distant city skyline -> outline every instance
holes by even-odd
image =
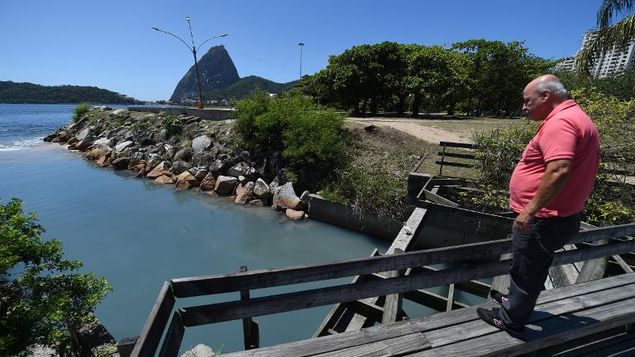
[[[448,3],[397,0],[389,3],[377,0],[365,1],[288,1],[260,2],[255,0],[226,2],[197,0],[180,2],[115,0],[107,2],[25,0],[0,2],[0,49],[0,79],[48,85],[91,85],[111,90],[143,100],[168,99],[179,80],[193,64],[192,54],[178,40],[151,30],[154,26],[175,34],[189,43],[189,38],[186,16],[190,16],[196,46],[211,36],[229,33],[227,37],[209,41],[200,51],[199,58],[212,46],[222,44],[229,52],[241,77],[256,75],[278,82],[287,82],[297,79],[300,68],[300,50],[302,50],[302,74],[312,74],[327,66],[329,55],[336,55],[353,46],[388,41],[448,46],[455,42],[480,38],[505,41],[523,41],[532,54],[547,58],[556,59],[576,54],[585,33],[595,26],[596,12],[602,0],[579,1],[569,0],[555,1],[535,0],[531,4],[504,0],[475,1],[461,0]]]

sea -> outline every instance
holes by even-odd
[[[4,203],[14,197],[22,200],[25,211],[36,213],[39,221],[45,228],[44,239],[61,239],[66,259],[78,259],[84,263],[82,270],[107,278],[113,289],[96,308],[96,315],[117,340],[139,334],[164,281],[174,278],[237,272],[243,264],[250,270],[328,262],[369,256],[374,248],[384,251],[389,244],[365,235],[311,220],[296,222],[271,209],[238,206],[223,198],[213,198],[197,191],[177,192],[172,187],[158,186],[147,180],[135,178],[131,173],[102,169],[61,145],[43,142],[42,138],[71,121],[75,105],[0,104],[0,200]],[[326,306],[258,318],[262,346],[309,338],[321,323],[330,307]],[[202,342],[220,353],[243,349],[241,321],[186,328],[182,352]],[[178,299],[177,306],[192,306],[213,302],[215,298]]]

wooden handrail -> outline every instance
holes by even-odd
[[[185,327],[252,317],[374,297],[407,292],[425,288],[506,274],[512,260],[498,260],[501,254],[511,251],[511,239],[420,251],[407,252],[402,254],[366,258],[340,262],[266,270],[248,271],[230,274],[174,279],[164,284],[133,351],[134,356],[153,355],[157,349],[177,297],[186,297],[233,292],[333,279],[358,275],[364,275],[444,263],[456,263],[467,261],[482,261],[478,265],[462,263],[462,266],[436,271],[427,271],[380,280],[370,280],[321,288],[218,303],[207,305],[182,308],[175,312],[162,348],[162,355],[176,355]],[[558,265],[635,251],[635,240],[628,239],[603,245],[557,253],[553,264]],[[579,233],[571,243],[590,242],[635,235],[635,223],[591,229]]]

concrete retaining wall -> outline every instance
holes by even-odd
[[[155,113],[156,114],[163,112],[173,115],[184,115],[201,117],[201,119],[218,121],[230,119],[234,118],[235,109],[231,108],[211,108],[199,110],[199,109],[183,107],[136,107],[132,106],[127,109],[131,111]]]
[[[316,195],[311,194],[309,201],[309,208],[308,210],[310,218],[345,228],[360,232],[392,242],[401,230],[403,223],[395,221],[383,221],[371,216],[361,215],[355,213],[352,207],[337,203],[328,201]]]

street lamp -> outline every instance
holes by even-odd
[[[152,27],[153,30],[164,33],[170,35],[174,37],[180,41],[192,52],[194,59],[195,68],[197,79],[198,100],[197,105],[198,110],[203,108],[203,100],[202,96],[200,74],[198,66],[196,45],[195,47],[191,25],[190,17],[187,15],[186,20],[188,24],[191,41],[191,46],[187,44],[184,40],[179,37],[171,32],[165,31],[156,27]],[[225,33],[223,34],[211,37],[201,43],[198,47],[201,48],[204,44],[213,39],[229,36]]]
[[[300,77],[299,75],[300,81],[302,78],[302,51],[304,44],[305,43],[301,42],[297,44],[300,48]]]

